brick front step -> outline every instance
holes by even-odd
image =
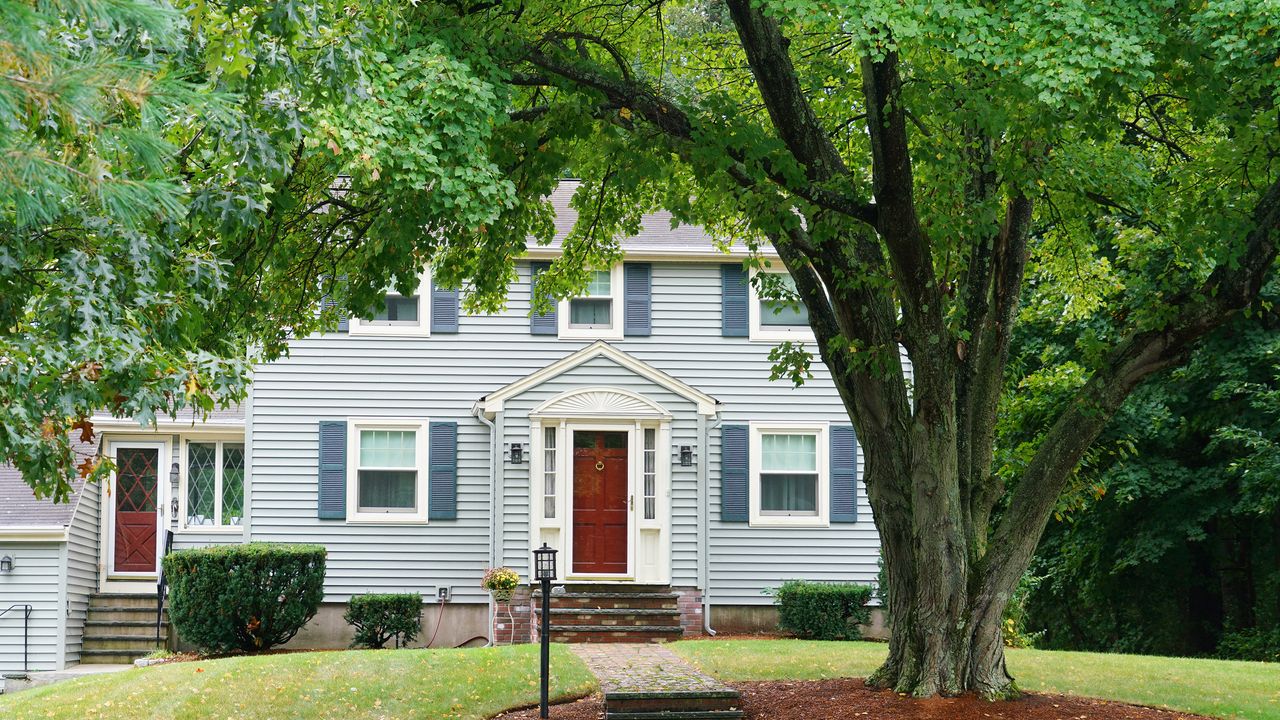
[[[614,643],[641,642],[662,642],[679,639],[684,631],[680,626],[630,626],[626,627],[595,625],[551,625],[551,639],[556,642]]]
[[[552,608],[550,612],[553,626],[614,626],[622,628],[629,627],[652,626],[677,627],[681,625],[681,619],[678,610],[656,609],[596,609]]]
[[[551,599],[551,608],[632,609],[653,609],[678,610],[678,595],[670,592],[637,593],[629,592],[567,592],[560,594],[552,594]],[[541,594],[534,594],[533,605],[536,611],[541,609]]]

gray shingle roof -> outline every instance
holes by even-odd
[[[675,255],[717,253],[722,251],[713,238],[703,227],[681,224],[672,229],[672,215],[665,210],[645,215],[642,219],[640,232],[636,235],[620,239],[620,244],[625,253],[639,253],[670,254]],[[562,240],[577,221],[579,213],[570,206],[570,201],[582,182],[576,180],[566,180],[561,182],[548,199],[555,210],[555,237],[549,245],[541,246],[531,242],[530,250],[541,248],[558,249]],[[734,241],[729,257],[746,255],[747,249],[742,241]],[[765,247],[765,252],[772,254],[772,248]]]
[[[78,478],[73,482],[73,492],[66,503],[55,503],[49,499],[36,499],[34,493],[17,469],[10,465],[0,465],[0,527],[33,526],[37,527],[64,526],[69,525],[84,483],[84,479]],[[71,442],[79,458],[90,457],[98,453],[98,443],[96,437],[94,442],[89,443]]]

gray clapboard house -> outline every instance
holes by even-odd
[[[354,593],[421,592],[427,630],[443,619],[436,645],[457,644],[479,636],[502,643],[529,637],[531,601],[526,590],[509,606],[495,606],[479,585],[485,568],[505,565],[529,578],[532,549],[544,543],[558,549],[564,593],[554,600],[553,632],[563,640],[652,639],[765,626],[772,621],[766,589],[791,578],[875,582],[879,545],[860,477],[861,456],[856,438],[824,366],[815,361],[812,379],[800,388],[770,378],[769,351],[781,340],[813,341],[802,310],[758,299],[743,267],[741,246],[725,254],[699,227],[671,227],[670,215],[646,216],[640,234],[623,240],[624,262],[598,271],[582,297],[561,301],[552,313],[530,316],[530,299],[538,272],[559,254],[556,246],[530,246],[502,314],[471,316],[460,312],[457,293],[433,285],[428,267],[416,296],[389,295],[379,316],[294,342],[289,357],[257,368],[247,404],[200,422],[163,422],[153,430],[101,417],[98,451],[112,456],[118,468],[110,487],[81,489],[72,508],[59,508],[57,537],[25,536],[22,521],[0,529],[0,554],[15,557],[14,570],[0,575],[0,606],[40,596],[33,670],[142,651],[120,638],[143,633],[143,605],[153,627],[156,569],[171,530],[172,548],[253,541],[323,543],[329,551],[324,609],[293,645],[346,645],[341,605]],[[15,619],[0,616],[0,671],[15,667]],[[567,204],[575,185],[566,182],[553,197],[562,234],[577,219]],[[0,501],[23,493],[12,482],[0,486]],[[113,627],[91,623],[98,617],[118,619]],[[94,640],[103,626],[116,641]]]

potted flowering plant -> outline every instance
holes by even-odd
[[[519,584],[520,579],[517,572],[507,567],[500,567],[486,570],[481,584],[484,589],[488,590],[497,602],[509,602],[514,591]]]

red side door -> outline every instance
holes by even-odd
[[[572,571],[576,573],[605,574],[626,574],[628,570],[628,482],[627,433],[607,431],[574,431],[573,446],[573,548]]]
[[[158,478],[159,450],[155,448],[132,448],[122,447],[116,449],[116,481],[114,511],[114,571],[125,573],[154,573],[157,567],[158,497]]]

